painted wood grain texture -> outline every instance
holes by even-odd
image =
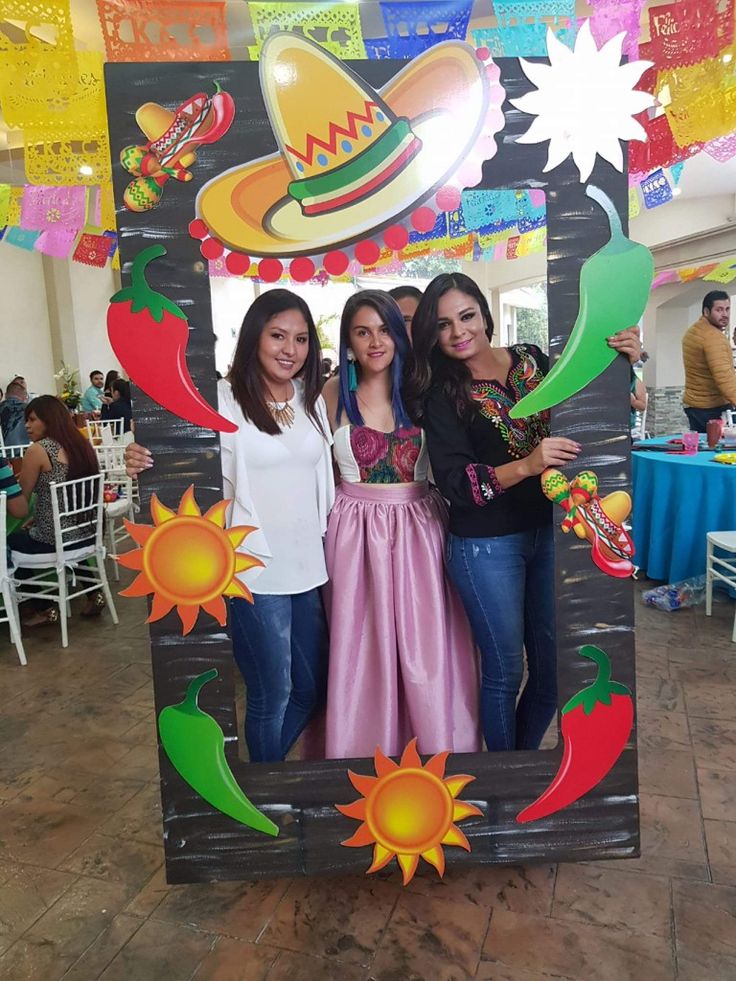
[[[198,189],[222,171],[277,149],[260,93],[256,63],[114,64],[106,66],[108,110],[123,283],[128,284],[131,259],[148,244],[162,243],[169,253],[148,267],[149,284],[177,303],[187,315],[191,329],[187,358],[191,373],[203,396],[216,405],[214,344],[207,265],[187,231]],[[369,849],[345,849],[339,843],[355,831],[356,823],[338,813],[332,805],[356,799],[345,770],[373,773],[371,760],[249,765],[238,760],[234,692],[236,672],[228,634],[205,615],[189,636],[182,638],[175,613],[150,626],[156,710],[181,700],[190,679],[210,667],[218,667],[220,677],[203,691],[199,702],[224,728],[228,760],[248,797],[282,828],[278,839],[262,836],[214,811],[184,783],[161,752],[160,761],[167,876],[171,883],[300,874],[363,873],[369,863]],[[541,822],[518,826],[514,816],[543,790],[558,768],[562,747],[543,752],[452,755],[447,772],[467,772],[477,776],[461,796],[478,804],[484,816],[462,822],[473,850],[445,849],[448,865],[583,860],[635,856],[639,843],[635,734],[609,777],[574,806]],[[609,239],[606,215],[587,197],[570,160],[545,176],[546,146],[513,142],[532,121],[506,101],[506,129],[497,137],[498,153],[484,165],[482,189],[539,187],[547,192],[548,248],[548,295],[551,355],[559,354],[578,313],[578,271],[585,260]],[[615,678],[634,689],[633,593],[631,581],[608,578],[593,565],[588,544],[558,530],[562,512],[555,513],[559,705],[592,680],[594,667],[577,653],[581,645],[594,642],[610,654]],[[145,214],[133,214],[122,207],[122,193],[130,177],[116,159],[123,146],[146,142],[133,119],[137,107],[150,100],[173,108],[198,91],[212,92],[215,79],[234,97],[238,113],[231,129],[218,143],[201,149],[190,183],[168,182],[160,206]],[[585,447],[574,470],[594,469],[603,493],[630,488],[629,366],[619,357],[589,388],[553,411],[553,434],[573,437]],[[141,478],[144,522],[151,492],[173,507],[191,482],[203,509],[222,497],[218,435],[182,422],[137,390],[135,408],[138,441],[150,447],[157,465]],[[626,176],[599,160],[590,180],[612,198],[626,221],[628,196]],[[515,59],[500,59],[501,79],[510,99],[531,89]],[[404,63],[354,62],[354,70],[379,89]],[[232,327],[239,328],[245,310],[232,310]]]

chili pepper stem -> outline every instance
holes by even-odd
[[[620,217],[611,199],[599,188],[593,185],[587,185],[585,193],[605,211],[608,219],[612,238],[624,237],[623,230]]]
[[[218,675],[218,669],[212,668],[192,680],[189,685],[184,699],[179,706],[180,710],[188,714],[195,714],[200,711],[198,704],[199,693],[206,684],[215,679]]]
[[[597,704],[602,703],[607,705],[611,703],[611,695],[615,693],[631,695],[630,689],[624,685],[611,680],[611,664],[608,655],[598,647],[591,645],[585,645],[580,648],[579,653],[595,662],[598,670],[594,682],[577,693],[566,703],[562,710],[563,716],[581,704],[585,715],[590,715]]]
[[[153,245],[139,252],[134,259],[131,268],[131,284],[133,288],[140,290],[151,290],[146,280],[144,272],[148,264],[153,260],[166,254],[166,249],[161,245]]]

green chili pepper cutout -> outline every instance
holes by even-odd
[[[623,234],[620,218],[608,196],[598,188],[588,185],[585,193],[599,204],[607,214],[611,232],[609,242],[584,262],[580,275],[580,303],[578,315],[563,352],[544,380],[513,407],[510,413],[511,418],[523,418],[556,405],[579,392],[609,366],[618,354],[607,343],[607,337],[638,323],[646,307],[654,272],[652,253],[644,246],[632,241]]]
[[[259,811],[243,793],[227,763],[224,751],[225,740],[223,731],[214,718],[198,707],[198,696],[204,685],[218,676],[218,670],[213,668],[193,679],[182,703],[165,707],[160,713],[158,723],[162,744],[173,766],[188,785],[213,807],[235,820],[253,829],[275,837],[279,834],[279,827]]]

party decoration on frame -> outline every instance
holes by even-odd
[[[512,419],[523,418],[556,405],[578,393],[605,370],[617,356],[617,352],[607,344],[607,338],[639,322],[647,304],[654,273],[654,262],[649,249],[624,235],[620,218],[610,198],[598,188],[589,184],[585,193],[607,213],[610,231],[610,241],[585,261],[580,272],[580,307],[575,323],[562,353],[540,385],[518,402],[509,413]]]
[[[560,528],[567,534],[571,529],[580,539],[587,540],[591,547],[591,556],[597,567],[610,576],[617,578],[628,578],[634,571],[632,560],[634,553],[633,542],[623,524],[631,512],[632,504],[629,494],[623,491],[616,491],[601,499],[598,494],[598,477],[593,471],[581,471],[571,482],[557,469],[546,469],[541,478],[543,492],[548,499],[562,507],[567,512]]]
[[[433,866],[442,878],[445,867],[443,845],[459,846],[470,852],[468,840],[454,822],[483,813],[474,805],[455,798],[475,777],[463,773],[445,777],[445,767],[449,752],[435,754],[423,767],[416,748],[417,739],[412,739],[406,747],[398,764],[387,757],[377,747],[374,757],[376,777],[347,771],[350,781],[362,797],[349,805],[334,805],[343,815],[363,822],[353,836],[341,843],[349,848],[373,844],[373,861],[366,873],[378,871],[396,857],[403,874],[404,886],[414,877],[420,857]]]
[[[563,756],[557,773],[548,787],[536,800],[517,815],[516,821],[521,824],[542,819],[560,811],[578,800],[599,784],[613,768],[624,749],[632,731],[634,716],[634,704],[631,690],[623,684],[611,680],[611,664],[608,655],[600,648],[585,644],[579,651],[580,655],[594,661],[597,666],[596,680],[572,697],[561,710],[561,728],[564,744]]]
[[[132,381],[164,408],[193,424],[223,432],[236,432],[237,426],[214,410],[198,391],[189,372],[185,357],[189,336],[188,320],[181,309],[165,296],[152,290],[146,281],[145,270],[150,261],[166,254],[165,248],[156,244],[139,252],[132,264],[130,284],[111,298],[107,314],[107,329],[109,341],[118,360]]]
[[[223,731],[214,718],[199,707],[198,698],[203,686],[218,677],[218,670],[213,668],[194,678],[188,686],[184,700],[178,704],[166,706],[159,715],[158,724],[161,742],[170,761],[183,780],[210,805],[234,820],[262,833],[275,837],[279,834],[279,827],[255,807],[241,789],[228,765],[224,752],[225,740]]]
[[[124,168],[136,178],[126,188],[123,197],[126,207],[133,212],[146,212],[160,203],[165,183],[171,178],[184,182],[190,181],[193,176],[189,168],[194,164],[199,147],[217,142],[229,129],[234,119],[235,107],[232,97],[215,82],[216,91],[213,97],[200,92],[172,111],[152,101],[143,105],[136,111],[136,122],[148,139],[147,144],[126,146],[120,153],[120,160]]]
[[[262,279],[277,279],[283,268],[280,258],[293,258],[290,271],[295,279],[310,278],[316,267],[310,256],[324,256],[325,271],[341,276],[353,256],[362,267],[376,263],[384,245],[396,251],[407,245],[407,230],[428,231],[435,225],[437,212],[457,209],[462,189],[481,180],[483,161],[493,157],[497,149],[494,137],[505,125],[501,104],[506,96],[493,61],[484,64],[469,45],[455,40],[433,47],[415,58],[378,92],[325,49],[296,34],[276,33],[264,43],[259,66],[261,88],[279,152],[230,169],[209,181],[199,192],[190,233],[202,242],[200,249],[207,259],[218,259],[229,249],[225,265],[233,272],[245,272],[251,257],[259,257]]]
[[[646,140],[646,131],[633,116],[654,105],[654,95],[636,90],[634,86],[651,62],[632,61],[620,66],[623,37],[621,33],[598,48],[592,36],[589,22],[585,21],[577,35],[573,51],[567,47],[548,28],[546,44],[550,65],[520,59],[523,71],[538,90],[510,101],[517,108],[536,117],[527,131],[516,139],[518,143],[539,143],[549,141],[548,157],[544,172],[557,168],[571,153],[582,183],[588,180],[598,155],[610,163],[623,173],[624,159],[620,141]]]
[[[251,592],[237,576],[263,564],[259,559],[239,549],[246,537],[256,529],[251,526],[225,527],[225,514],[231,502],[227,500],[217,502],[203,516],[194,496],[194,489],[191,485],[184,494],[176,512],[164,506],[154,494],[151,499],[153,526],[124,522],[131,539],[140,547],[116,557],[120,564],[139,573],[130,586],[121,592],[121,596],[138,597],[154,594],[149,623],[163,618],[175,607],[182,623],[184,636],[193,629],[200,609],[211,615],[223,627],[227,621],[227,611],[223,596],[253,600]]]

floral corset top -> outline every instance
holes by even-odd
[[[335,434],[334,450],[342,479],[351,482],[374,484],[387,484],[408,483],[426,479],[427,457],[423,431],[416,427],[399,429],[391,433],[384,433],[365,426],[350,426],[341,427]]]

